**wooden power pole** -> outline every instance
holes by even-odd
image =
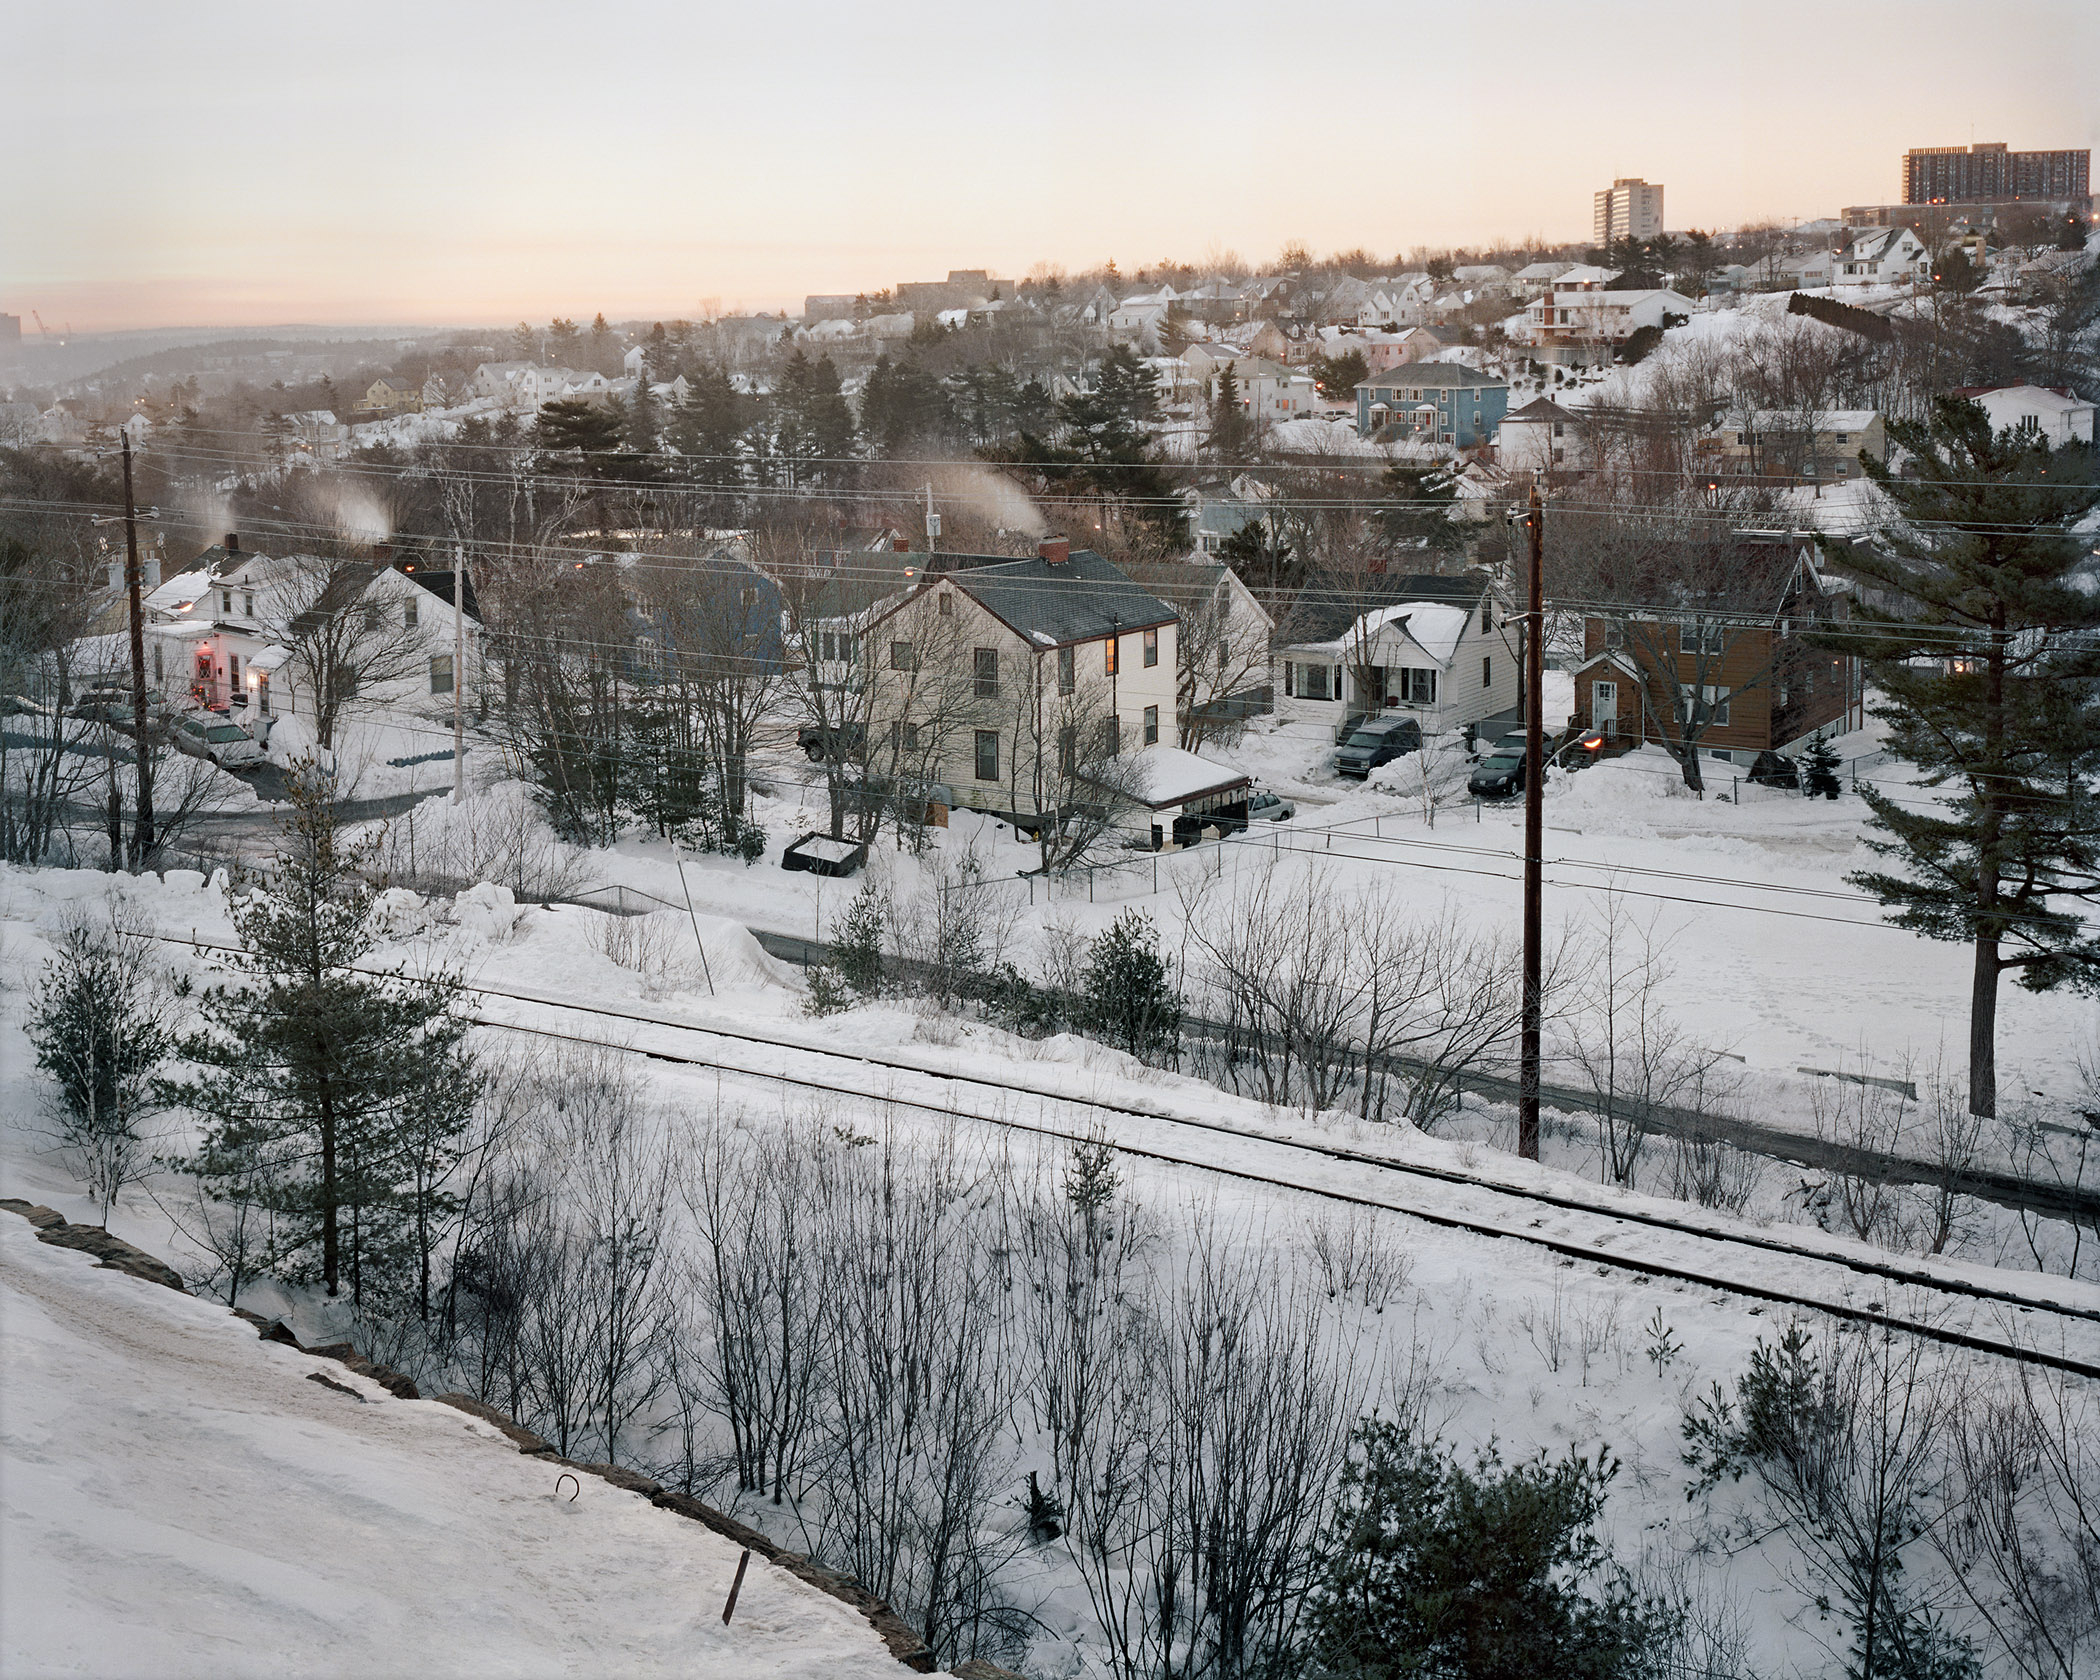
[[[126,575],[135,741],[135,773],[136,805],[132,857],[133,867],[145,869],[156,847],[151,768],[149,754],[149,722],[143,639],[141,564],[137,536],[130,433],[121,430],[125,503]]]
[[[1523,869],[1523,960],[1518,1153],[1527,1160],[1539,1159],[1542,1016],[1542,881],[1544,752],[1543,731],[1543,500],[1536,473],[1528,504],[1528,592],[1525,647],[1525,849]]]
[[[455,784],[452,799],[454,804],[463,804],[467,798],[465,763],[463,692],[466,670],[463,597],[466,585],[466,558],[463,544],[455,545],[455,565],[452,579],[454,647],[452,681]]]

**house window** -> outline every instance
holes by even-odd
[[[1113,636],[1104,641],[1104,673],[1110,675],[1116,675],[1119,670],[1119,639]]]
[[[367,603],[364,608],[363,623],[366,631],[375,631],[380,628],[382,621],[382,609],[378,603]]]
[[[1155,705],[1144,708],[1143,716],[1144,744],[1149,745],[1159,742],[1159,708]]]
[[[995,731],[976,731],[974,737],[974,766],[976,779],[981,782],[997,782],[999,778],[999,734]]]
[[[157,642],[153,649],[153,676],[157,686],[164,680],[164,668],[163,649]]]
[[[429,674],[430,692],[434,695],[453,693],[454,683],[453,657],[449,654],[431,655],[429,662]]]
[[[1617,650],[1623,646],[1623,629],[1617,622],[1607,621],[1603,627],[1603,647],[1608,650]]]
[[[1436,671],[1428,669],[1402,668],[1398,671],[1400,700],[1404,705],[1434,705],[1436,701]]]
[[[411,630],[417,629],[419,621],[419,602],[412,597],[404,601],[404,628]]]
[[[995,648],[978,648],[973,651],[974,667],[974,691],[977,699],[996,698],[999,692],[998,653]]]
[[[1113,757],[1120,753],[1120,717],[1112,714],[1102,719],[1101,734],[1103,751],[1106,756]]]
[[[1695,627],[1694,634],[1685,640],[1693,642],[1698,652],[1709,655],[1723,654],[1726,649],[1726,627],[1716,623],[1703,623]]]
[[[1057,657],[1058,685],[1059,694],[1069,696],[1075,692],[1075,650],[1070,645],[1058,649]]]
[[[232,612],[232,590],[222,590],[222,614],[230,616]]]
[[[919,725],[915,722],[893,722],[890,727],[892,754],[915,754],[919,749]]]
[[[1491,688],[1492,684],[1492,664],[1491,657],[1484,656],[1481,663],[1482,685],[1484,690]]]
[[[917,670],[914,645],[909,641],[893,641],[891,651],[891,664],[893,670],[904,672]]]
[[[243,591],[243,616],[252,619],[254,615],[254,596],[252,591]]]
[[[241,686],[241,663],[239,655],[229,653],[228,664],[229,698],[237,697]]]
[[[836,659],[838,638],[834,632],[826,630],[819,633],[819,657],[821,661],[829,662]]]
[[[1704,704],[1707,722],[1711,727],[1729,727],[1731,704],[1729,695],[1716,685],[1702,685],[1697,692],[1698,700]],[[1692,711],[1691,694],[1687,691],[1687,710]]]
[[[1057,746],[1059,773],[1068,776],[1075,773],[1077,759],[1077,728],[1068,724],[1059,730]]]
[[[1493,607],[1491,599],[1483,598],[1480,614],[1480,627],[1482,634],[1490,633],[1493,628]]]
[[[954,605],[952,593],[943,592],[938,598],[938,610],[939,616],[950,617],[954,616]]]
[[[1142,662],[1146,668],[1156,667],[1159,661],[1159,632],[1156,627],[1144,630],[1143,639]]]

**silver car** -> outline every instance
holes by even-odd
[[[249,768],[266,762],[267,754],[246,729],[214,713],[194,713],[181,717],[173,732],[173,742],[179,749],[210,760],[226,770]]]

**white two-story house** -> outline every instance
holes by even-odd
[[[1331,729],[1361,716],[1414,716],[1426,736],[1458,730],[1517,708],[1522,640],[1502,592],[1486,573],[1474,571],[1459,576],[1375,574],[1360,578],[1328,578],[1302,592],[1300,607],[1287,619],[1276,649],[1278,715],[1288,721],[1316,722]]]

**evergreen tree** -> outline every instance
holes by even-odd
[[[1403,465],[1393,465],[1382,476],[1382,489],[1390,501],[1381,509],[1380,520],[1388,540],[1403,545],[1425,549],[1432,556],[1448,555],[1464,549],[1464,530],[1451,518],[1456,506],[1456,480],[1446,468]]]
[[[641,470],[654,477],[660,440],[660,422],[658,405],[645,375],[637,381],[632,399],[626,404],[622,420],[623,442],[630,453],[639,458],[629,470]]]
[[[751,402],[718,364],[708,364],[688,376],[688,394],[673,415],[669,429],[670,440],[686,460],[686,475],[695,485],[725,491],[742,487],[745,473],[746,435],[753,418]]]
[[[986,458],[1022,461],[1049,484],[1099,498],[1104,512],[1127,513],[1153,548],[1170,552],[1187,546],[1187,510],[1141,422],[1157,414],[1157,377],[1126,349],[1120,347],[1106,359],[1094,391],[1073,393],[1054,404],[1057,438],[1041,436],[1027,423],[1018,428],[1016,443],[1009,448],[984,450]]]
[[[1235,363],[1228,363],[1218,376],[1209,407],[1209,430],[1204,443],[1214,460],[1228,463],[1244,463],[1253,449],[1257,428],[1242,404]]]
[[[1820,797],[1835,801],[1842,791],[1839,774],[1840,766],[1839,756],[1826,737],[1818,736],[1804,755],[1803,786],[1809,798]]]
[[[1330,400],[1342,400],[1352,397],[1356,387],[1369,377],[1368,361],[1360,350],[1351,349],[1338,357],[1316,356],[1310,364],[1317,389]]]
[[[1353,1680],[1641,1680],[1666,1675],[1674,1617],[1640,1596],[1597,1532],[1617,1465],[1574,1455],[1552,1464],[1544,1455],[1506,1468],[1492,1442],[1468,1469],[1450,1450],[1399,1425],[1374,1418],[1358,1428],[1358,1453],[1346,1470],[1340,1505],[1323,1547],[1322,1578],[1308,1605],[1309,1632],[1320,1672]]]
[[[1183,1007],[1149,915],[1129,909],[1090,944],[1083,978],[1081,1016],[1084,1029],[1140,1059],[1169,1055],[1178,1046]]]
[[[878,995],[884,981],[883,942],[889,919],[888,899],[873,882],[866,882],[850,902],[845,917],[836,929],[829,948],[830,968],[862,998]]]
[[[27,1026],[37,1066],[55,1082],[53,1111],[59,1142],[74,1159],[105,1223],[116,1195],[135,1174],[147,1146],[138,1128],[155,1111],[155,1078],[171,1047],[160,989],[138,943],[113,924],[97,926],[82,919],[59,933],[31,1004]]]
[[[432,1257],[454,1204],[446,1188],[480,1084],[456,1004],[456,979],[361,968],[378,941],[371,922],[375,841],[347,847],[337,834],[332,782],[309,764],[295,767],[272,882],[228,893],[241,951],[231,962],[244,979],[203,993],[198,1024],[177,1046],[195,1072],[160,1085],[161,1100],[190,1108],[204,1121],[200,1146],[183,1165],[199,1178],[207,1196],[246,1195],[262,1184],[276,1223],[266,1262],[292,1281],[318,1279],[333,1297],[347,1284],[353,1302],[413,1289],[423,1312],[429,1311]]]
[[[1850,877],[1890,909],[1893,922],[1932,938],[1971,944],[1970,1107],[1979,1116],[1996,1114],[1995,1024],[2001,975],[2037,992],[2068,984],[2100,990],[2100,946],[2080,914],[2100,899],[2100,759],[2100,602],[2076,586],[2086,545],[2067,536],[2066,526],[2097,500],[2090,457],[2072,445],[2055,451],[2031,428],[1994,434],[1980,406],[1943,396],[1928,422],[1889,421],[1889,440],[1910,462],[1901,474],[1868,456],[1862,465],[1904,516],[1875,549],[1860,544],[1839,552],[1840,563],[1900,606],[1857,605],[1851,621],[1815,639],[1861,659],[1882,700],[1870,710],[1890,725],[1889,750],[1918,768],[1936,801],[1860,787],[1879,835],[1867,844],[1894,867]]]
[[[773,395],[773,427],[777,452],[798,478],[814,482],[837,482],[847,475],[851,458],[856,454],[856,430],[852,413],[844,397],[837,369],[827,354],[812,364],[802,350],[797,349],[784,367]]]

